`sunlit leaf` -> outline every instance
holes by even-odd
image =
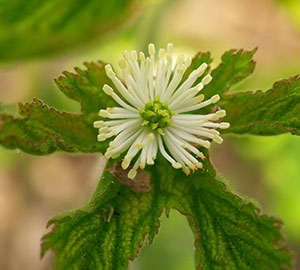
[[[77,114],[57,111],[55,108],[50,108],[38,99],[34,99],[31,103],[19,104],[19,112],[22,117],[14,117],[8,114],[0,114],[0,144],[12,149],[18,148],[29,153],[41,155],[48,154],[58,150],[69,152],[103,152],[106,147],[107,143],[101,143],[97,142],[97,131],[93,126],[93,122],[99,118],[97,114],[100,108],[104,108],[115,105],[114,101],[102,91],[102,87],[108,80],[105,74],[103,63],[100,62],[96,63],[86,63],[87,70],[82,70],[76,67],[76,73],[65,72],[56,82],[59,88],[66,96],[81,103],[81,113]]]
[[[172,167],[160,157],[156,165],[148,170],[152,180],[151,191],[140,194],[131,191],[129,187],[121,184],[105,171],[102,181],[105,188],[101,187],[101,182],[93,199],[85,208],[67,213],[52,219],[49,223],[54,225],[52,232],[43,238],[43,253],[50,248],[56,253],[55,265],[57,269],[125,269],[128,259],[134,259],[146,234],[149,233],[151,243],[159,225],[158,218],[164,209],[174,208],[186,215],[195,236],[195,242],[196,252],[195,257],[196,269],[249,269],[264,270],[291,269],[291,256],[284,246],[280,232],[281,221],[259,214],[259,209],[249,202],[228,191],[223,183],[215,179],[215,172],[209,163],[205,162],[205,169],[187,176]]]
[[[42,255],[50,248],[56,253],[54,262],[56,269],[113,269],[120,270],[127,267],[128,261],[135,258],[147,234],[150,244],[158,231],[160,215],[164,210],[168,213],[172,207],[186,216],[195,236],[196,255],[195,253],[196,269],[231,269],[268,270],[291,269],[291,256],[286,248],[280,232],[281,222],[275,219],[260,214],[258,208],[251,203],[230,192],[222,182],[216,179],[215,171],[207,159],[203,161],[204,168],[187,176],[180,170],[176,170],[159,155],[154,166],[145,167],[152,181],[150,190],[136,190],[137,186],[128,179],[123,179],[120,175],[105,171],[91,202],[85,207],[53,218],[49,223],[53,230],[43,238]],[[92,123],[97,119],[99,109],[115,105],[112,99],[103,93],[102,86],[109,81],[103,70],[103,63],[86,64],[87,70],[76,69],[76,74],[66,72],[56,82],[61,91],[68,97],[81,103],[81,113],[75,114],[58,111],[43,104],[40,100],[36,99],[30,104],[20,105],[20,117],[16,118],[8,114],[0,114],[0,144],[10,148],[19,148],[32,154],[47,154],[57,150],[72,152],[103,152],[107,145],[96,141],[97,132]],[[275,83],[273,89],[265,93],[243,93],[231,95],[226,93],[231,87],[250,75],[254,68],[252,57],[255,51],[248,52],[240,50],[227,52],[222,58],[222,64],[212,71],[213,81],[202,91],[207,97],[218,92],[222,97],[218,105],[227,111],[227,121],[232,124],[228,132],[266,135],[283,133],[273,127],[281,124],[286,130],[296,132],[299,124],[297,118],[299,81],[297,77]],[[203,62],[211,63],[210,53],[198,53],[191,65],[196,67]],[[137,187],[149,188],[146,183]]]
[[[282,80],[274,83],[273,87],[269,90],[265,92],[260,91],[254,92],[245,92],[224,96],[219,104],[222,108],[226,110],[227,116],[223,119],[231,123],[231,127],[224,132],[240,134],[271,135],[275,135],[289,132],[295,135],[300,135],[300,78],[297,76]]]
[[[222,94],[226,92],[235,85],[243,80],[253,73],[255,66],[255,62],[251,59],[255,53],[257,49],[255,49],[248,51],[242,49],[238,50],[233,49],[228,51],[224,53],[222,57],[222,61],[211,73],[213,80],[207,85],[203,91],[206,96],[210,97],[215,94]]]
[[[54,225],[53,229],[51,233],[43,237],[42,255],[50,248],[56,253],[55,264],[55,269],[91,269],[95,270],[100,269],[125,269],[129,259],[133,260],[137,255],[140,248],[143,245],[145,236],[148,234],[149,242],[152,242],[155,235],[158,231],[160,225],[159,218],[163,210],[164,202],[164,195],[154,185],[149,192],[143,193],[138,193],[133,191],[127,186],[123,185],[108,172],[104,172],[100,183],[94,196],[91,201],[86,207],[55,217],[49,221],[49,225]]]
[[[198,52],[192,59],[191,65],[188,68],[184,74],[182,81],[182,82],[186,80],[192,71],[193,71],[198,68],[201,64],[205,63],[208,65],[210,65],[213,60],[211,57],[211,56],[210,52]],[[197,80],[195,84],[199,83],[204,76],[209,72],[210,68],[208,68],[204,74]]]

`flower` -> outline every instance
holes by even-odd
[[[128,176],[132,180],[136,175],[138,168],[144,169],[146,164],[153,165],[158,152],[177,169],[182,168],[187,175],[193,170],[204,167],[198,158],[204,159],[203,153],[199,151],[199,145],[209,149],[211,140],[221,144],[223,140],[216,128],[225,129],[229,127],[229,123],[215,121],[225,116],[226,112],[222,110],[203,115],[199,114],[187,114],[219,101],[219,95],[215,95],[204,101],[204,95],[199,93],[212,79],[211,75],[207,75],[202,78],[201,82],[194,86],[197,79],[205,73],[208,64],[204,63],[190,73],[186,80],[182,82],[183,75],[191,63],[191,58],[179,55],[175,63],[172,55],[173,49],[173,44],[169,43],[166,49],[159,49],[158,60],[155,77],[154,78],[155,60],[155,48],[153,44],[148,45],[149,57],[145,57],[143,52],[138,53],[134,50],[130,53],[125,50],[123,54],[123,58],[119,60],[119,66],[122,70],[124,83],[118,78],[109,64],[105,66],[106,73],[118,91],[118,94],[109,86],[105,84],[103,88],[104,92],[116,101],[121,107],[106,108],[106,110],[100,110],[99,115],[110,120],[94,122],[94,127],[99,129],[98,141],[104,141],[109,138],[116,136],[109,144],[105,154],[105,158],[118,158],[123,152],[127,151],[121,165],[125,171],[130,165],[132,160],[136,158],[134,165],[129,171]]]

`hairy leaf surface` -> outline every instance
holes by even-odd
[[[150,243],[158,231],[159,224],[159,217],[163,210],[165,196],[153,185],[150,192],[140,194],[133,191],[127,186],[123,185],[108,172],[105,171],[94,197],[88,205],[82,209],[73,211],[54,218],[48,223],[54,225],[53,232],[43,237],[42,254],[49,248],[53,249],[56,255],[55,264],[56,269],[91,269],[95,270],[122,269],[126,268],[129,259],[133,260],[137,255],[147,233]]]
[[[105,76],[104,65],[101,61],[97,63],[86,63],[87,70],[82,70],[76,67],[76,73],[65,72],[56,82],[60,90],[68,97],[81,103],[81,114],[76,114],[58,111],[45,105],[40,99],[35,99],[30,103],[24,105],[20,104],[19,109],[20,117],[14,117],[8,114],[0,114],[0,144],[12,149],[18,148],[24,151],[32,154],[45,155],[57,150],[69,152],[75,152],[79,151],[86,152],[103,152],[106,147],[107,143],[101,143],[97,142],[97,131],[93,126],[93,122],[99,118],[97,114],[100,108],[105,108],[108,106],[114,106],[115,102],[102,91],[102,86],[110,80]]]
[[[221,95],[226,92],[235,85],[243,80],[253,73],[255,66],[255,62],[251,59],[255,53],[257,49],[255,49],[248,51],[242,49],[238,50],[233,49],[224,53],[221,59],[222,61],[211,73],[213,80],[204,88],[203,93],[207,96],[205,97],[210,97],[216,94],[220,94]]]
[[[134,259],[147,232],[151,243],[159,225],[158,218],[164,209],[175,208],[186,216],[195,236],[196,251],[195,256],[196,269],[235,269],[264,270],[289,269],[291,256],[282,243],[282,237],[280,233],[281,224],[278,220],[259,214],[259,209],[249,202],[244,200],[228,191],[223,183],[215,179],[215,172],[209,163],[205,161],[205,170],[186,176],[179,170],[175,170],[160,156],[156,166],[148,169],[152,180],[151,191],[140,194],[131,191],[129,187],[120,184],[116,178],[112,181],[112,176],[105,172],[101,181],[106,182],[105,189],[100,185],[92,201],[84,209],[78,210],[56,217],[49,222],[54,225],[52,232],[43,238],[43,253],[50,248],[54,250],[56,255],[55,265],[57,269],[125,269],[128,259]],[[111,217],[107,222],[107,216],[112,208]]]
[[[228,112],[224,120],[230,122],[231,125],[229,129],[223,131],[228,133],[243,134],[268,135],[276,135],[289,132],[294,135],[300,135],[300,79],[298,75],[290,78],[275,82],[272,88],[265,92],[260,91],[254,92],[243,92],[230,95],[226,95],[220,100],[219,105]]]

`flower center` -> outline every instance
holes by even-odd
[[[168,108],[168,104],[169,103],[165,102],[164,103],[160,102],[159,97],[156,97],[155,100],[151,101],[148,102],[143,109],[140,110],[140,114],[143,120],[142,125],[143,126],[151,128],[152,130],[157,132],[161,134],[163,134],[163,128],[172,125],[171,117],[176,113]]]

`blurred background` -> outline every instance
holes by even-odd
[[[65,0],[63,8],[58,0],[46,1],[10,1],[0,0],[0,100],[3,110],[16,114],[17,102],[29,102],[32,97],[39,97],[46,103],[64,111],[79,112],[79,105],[63,96],[54,85],[53,78],[57,77],[65,70],[71,71],[74,66],[83,67],[82,62],[101,60],[116,64],[124,49],[145,49],[148,42],[154,42],[159,47],[165,47],[168,42],[174,42],[176,52],[180,52],[191,56],[199,51],[211,51],[214,61],[213,65],[217,65],[223,52],[232,48],[259,48],[255,58],[257,65],[254,75],[233,90],[268,90],[274,81],[300,73],[300,0],[147,0],[73,1]],[[60,153],[39,157],[0,148],[0,270],[51,270],[51,253],[41,260],[39,256],[41,236],[47,232],[46,223],[52,216],[64,211],[82,206],[87,203],[99,179],[105,160],[99,155],[68,155]],[[223,144],[212,147],[212,159],[220,174],[232,184],[234,190],[258,202],[265,213],[277,216],[285,222],[284,232],[296,256],[298,270],[300,267],[300,138],[288,134],[275,137],[226,136]],[[131,270],[170,269],[174,270],[193,269],[193,238],[184,217],[172,210],[170,218],[163,217],[161,231],[151,248],[147,246],[143,248],[138,259],[129,265]]]

